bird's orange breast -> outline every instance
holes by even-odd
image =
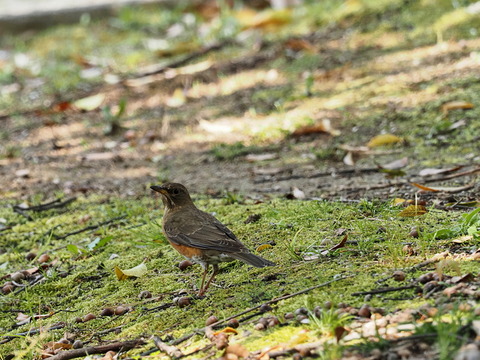
[[[176,244],[172,242],[169,243],[182,255],[188,258],[201,257],[202,253],[202,249],[195,248],[188,246]]]

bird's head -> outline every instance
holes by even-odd
[[[182,206],[194,204],[193,203],[186,187],[181,184],[177,183],[165,183],[157,187],[156,185],[149,187],[153,190],[160,193],[162,196],[162,200],[167,210]]]

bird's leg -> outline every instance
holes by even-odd
[[[210,264],[206,264],[204,268],[204,270],[203,274],[200,288],[198,296],[203,296],[204,293],[206,289],[204,289],[204,285],[206,276],[208,271],[209,265]],[[207,286],[208,288],[208,283]]]
[[[219,266],[216,264],[214,264],[213,267],[213,272],[210,278],[205,286],[205,288],[203,289],[202,296],[205,293],[209,286],[212,281],[218,273],[219,271]]]

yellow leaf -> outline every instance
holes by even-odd
[[[405,203],[406,200],[402,198],[396,198],[392,200],[392,205],[399,205]]]
[[[121,270],[118,266],[115,266],[114,270],[118,280],[124,280],[130,277],[140,277],[144,275],[148,270],[145,264],[141,262],[141,264],[137,266],[130,269]]]
[[[259,246],[256,249],[257,252],[260,252],[266,249],[272,248],[272,245],[268,244],[263,244]]]
[[[383,135],[378,135],[372,138],[367,144],[369,148],[398,143],[400,143],[404,141],[403,139],[395,135],[391,134],[381,134]]]
[[[171,97],[166,100],[166,104],[170,107],[179,107],[185,104],[187,100],[183,90],[181,88],[177,88],[174,92]]]
[[[276,10],[272,9],[259,12],[249,9],[243,9],[235,13],[235,17],[240,24],[243,29],[259,28],[264,29],[274,29],[280,26],[292,22],[292,13],[291,9],[284,9]]]
[[[105,99],[105,94],[101,93],[94,95],[80,99],[74,102],[73,104],[77,109],[87,111],[91,111],[96,109],[100,107],[104,101]]]
[[[428,212],[426,208],[422,205],[409,205],[409,206],[399,213],[398,216],[405,217],[411,217],[423,215],[427,213]]]
[[[463,101],[451,101],[453,102],[449,102],[442,105],[442,110],[445,114],[446,113],[451,110],[462,109],[467,110],[465,109],[470,109],[474,108],[474,105],[471,103]]]
[[[218,331],[214,332],[214,335],[217,335],[221,333],[229,333],[238,334],[238,331],[231,327],[227,327]]]

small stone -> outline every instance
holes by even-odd
[[[212,315],[213,316],[208,317],[205,323],[207,325],[205,326],[209,326],[213,324],[214,323],[218,322],[218,318],[216,316]]]
[[[142,290],[138,296],[140,299],[145,299],[152,298],[152,295],[150,291],[146,290],[143,291]]]
[[[295,318],[295,315],[293,313],[289,312],[290,313],[286,313],[284,316],[285,321],[286,320],[290,320]]]
[[[38,257],[37,262],[41,264],[48,262],[50,260],[50,256],[47,254],[43,254]]]
[[[316,306],[313,311],[313,312],[315,316],[315,317],[319,318],[321,317],[323,312],[323,308],[320,306]]]
[[[304,320],[309,318],[307,316],[302,314],[298,314],[296,317],[296,319],[298,322],[302,322]]]
[[[188,297],[183,296],[178,299],[177,304],[180,308],[183,308],[189,306],[191,303],[190,298]]]
[[[109,307],[104,309],[103,309],[100,314],[100,316],[113,316],[114,314],[115,313],[113,308]]]
[[[96,316],[94,314],[90,313],[86,315],[85,315],[82,320],[84,322],[86,322],[96,319]]]
[[[330,301],[325,301],[324,306],[325,309],[331,309],[333,307],[333,303]]]
[[[272,310],[272,307],[270,305],[266,304],[262,304],[259,309],[260,312],[264,313]]]
[[[79,323],[83,322],[83,319],[80,317],[76,317],[74,320],[75,323]]]
[[[185,260],[181,261],[178,265],[179,269],[182,271],[188,268],[189,267],[193,266],[193,262],[192,262],[188,260]]]
[[[64,339],[60,339],[57,343],[68,344],[70,344],[70,341],[68,339],[62,338]]]
[[[75,349],[78,349],[83,348],[83,342],[80,340],[75,340],[73,343],[72,347]]]
[[[349,306],[345,303],[342,302],[340,303],[336,306],[340,309],[348,307]]]
[[[364,304],[365,305],[362,305],[358,311],[358,316],[366,318],[370,318],[371,317],[371,313],[370,308],[368,305]]]
[[[33,252],[29,252],[31,253],[28,253],[25,257],[27,261],[31,261],[35,259],[37,255],[37,254]]]
[[[402,271],[396,271],[392,274],[392,278],[396,281],[404,281],[406,277],[406,274]]]
[[[359,312],[359,310],[355,308],[351,307],[351,308],[347,310],[348,314],[355,316],[357,316]]]
[[[238,320],[234,318],[234,319],[229,320],[226,325],[229,327],[234,328],[238,328],[239,326],[240,325]]]
[[[12,281],[19,282],[25,279],[25,275],[21,272],[16,272],[12,274],[11,275],[11,279]]]
[[[129,313],[129,308],[124,306],[120,306],[122,305],[115,307],[114,314],[117,315],[123,315],[127,313],[128,311]]]

